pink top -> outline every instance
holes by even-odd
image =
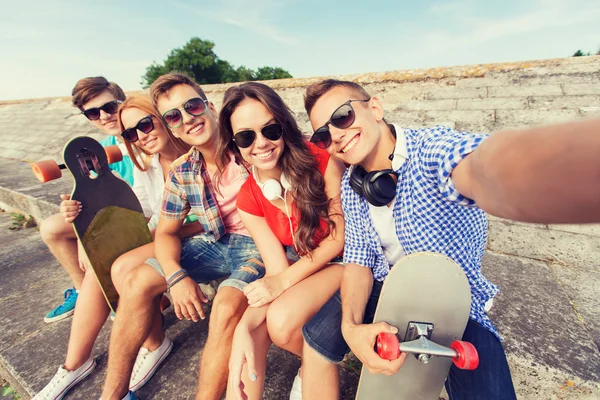
[[[242,177],[239,169],[235,163],[235,159],[233,156],[230,162],[226,167],[220,181],[219,190],[215,190],[216,199],[219,210],[226,229],[227,233],[232,233],[250,236],[242,222],[236,207],[237,196],[241,188],[245,181]],[[212,182],[214,183],[214,175],[210,173]]]

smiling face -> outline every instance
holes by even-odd
[[[355,115],[354,123],[345,129],[336,128],[331,124],[327,124],[333,141],[327,150],[331,156],[335,157],[347,164],[360,165],[368,164],[376,153],[375,149],[381,138],[381,132],[380,123],[383,119],[383,109],[378,99],[374,97],[368,102],[351,102]],[[336,109],[349,100],[354,99],[362,99],[353,90],[345,87],[335,87],[324,94],[318,99],[311,110],[310,119],[313,130],[317,130],[327,123]]]
[[[137,129],[138,140],[133,143],[133,144],[141,149],[146,151],[151,154],[156,154],[161,152],[169,143],[169,139],[168,134],[161,121],[158,121],[156,117],[152,116],[151,117],[154,129],[147,133]],[[136,107],[129,107],[121,110],[121,122],[125,130],[131,128],[138,126],[139,121],[149,116],[150,114]]]
[[[102,110],[100,110],[100,118],[93,121],[89,121],[90,123],[103,132],[108,135],[116,136],[121,134],[117,118],[117,113],[109,114]],[[85,110],[92,108],[100,107],[109,102],[117,100],[114,95],[107,90],[105,90],[97,96],[82,105],[82,109]]]
[[[192,86],[181,84],[175,86],[169,90],[167,94],[161,95],[157,100],[157,109],[161,115],[170,110],[175,108],[179,109],[182,115],[182,124],[176,128],[172,128],[173,134],[188,144],[195,147],[199,150],[208,149],[214,149],[218,132],[218,124],[216,119],[217,113],[212,103],[208,103],[208,106],[202,115],[194,116],[183,110],[183,104],[191,99],[201,97]]]
[[[247,98],[240,102],[232,114],[230,119],[232,131],[234,136],[239,132],[246,131],[253,131],[257,137],[250,146],[245,148],[238,147],[243,158],[247,162],[255,166],[257,169],[265,171],[272,171],[276,170],[279,159],[283,153],[285,146],[283,137],[273,141],[266,138],[261,131],[264,127],[276,123],[276,120],[269,110],[260,102],[253,99]]]

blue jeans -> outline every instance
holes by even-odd
[[[478,352],[480,362],[478,368],[472,371],[462,370],[453,365],[452,366],[445,385],[450,400],[517,400],[510,372],[503,347],[498,338],[488,330],[474,321],[469,320],[462,339],[471,343],[475,346]]]
[[[199,283],[204,283],[227,276],[228,278],[221,283],[219,288],[226,286],[234,287],[241,290],[248,284],[263,277],[265,272],[260,255],[252,238],[248,236],[236,234],[226,234],[215,242],[203,234],[183,239],[180,260],[181,267],[185,269],[193,280]],[[156,258],[148,258],[145,263],[153,267],[164,278],[164,273]]]

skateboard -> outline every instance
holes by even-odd
[[[398,372],[393,375],[372,374],[363,366],[361,373],[356,399],[361,400],[381,399],[420,400],[438,400],[452,363],[462,369],[476,369],[479,363],[477,351],[471,343],[461,341],[468,320],[471,302],[470,286],[463,269],[451,259],[443,255],[431,253],[416,253],[404,257],[392,267],[384,282],[373,322],[383,321],[398,328],[398,334],[382,333],[377,337],[376,349],[380,357],[389,360],[398,358],[401,352],[408,353],[404,363]]]
[[[61,169],[68,169],[74,177],[75,184],[70,199],[81,201],[83,208],[73,223],[75,232],[83,247],[111,310],[116,311],[118,296],[111,279],[110,270],[113,263],[119,256],[133,249],[151,242],[151,236],[139,201],[128,184],[114,175],[109,168],[109,163],[121,161],[122,153],[117,146],[103,147],[95,140],[89,137],[76,137],[66,144],[63,151],[64,164],[59,164],[52,160],[41,161],[32,164],[32,170],[41,182],[45,182],[62,177]]]

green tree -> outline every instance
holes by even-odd
[[[219,59],[213,50],[215,46],[214,42],[194,37],[181,48],[173,49],[166,59],[163,64],[153,63],[147,67],[141,83],[145,88],[150,86],[159,76],[172,71],[187,72],[200,84],[278,79],[293,77],[286,70],[276,67],[260,67],[257,71],[241,66],[236,68],[226,61]]]
[[[577,50],[573,55],[573,57],[590,56],[591,54],[590,52],[586,53],[581,50]]]

